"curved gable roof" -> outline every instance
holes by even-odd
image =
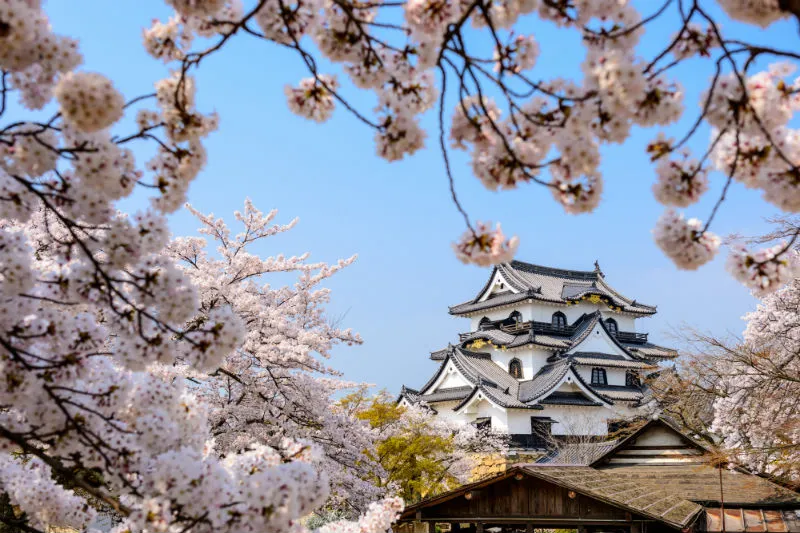
[[[590,293],[605,296],[614,302],[615,306],[620,307],[622,311],[640,315],[650,315],[656,313],[656,307],[640,303],[625,297],[606,282],[603,273],[598,269],[591,271],[568,270],[542,266],[515,260],[495,266],[488,280],[476,297],[469,301],[450,307],[450,314],[468,314],[482,310],[530,299],[566,304]],[[491,283],[498,271],[516,292],[506,293],[483,300],[481,299],[491,287]]]
[[[635,355],[622,344],[618,340],[608,329],[599,311],[590,314],[580,330],[573,338],[572,343],[567,353],[579,352],[581,344],[588,339],[595,326],[599,326],[607,340],[629,358],[633,360],[637,360],[641,358]]]

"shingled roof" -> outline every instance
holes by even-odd
[[[585,466],[591,464],[606,453],[615,448],[618,443],[617,439],[612,441],[590,442],[565,442],[555,448],[535,461],[538,464],[584,465]]]
[[[613,473],[584,466],[568,466],[537,464],[521,465],[523,471],[557,485],[574,490],[585,495],[613,504],[631,511],[669,524],[678,528],[683,528],[690,524],[702,509],[700,505],[682,498],[679,492],[673,492],[649,485],[642,485],[633,480],[617,478]]]
[[[486,284],[476,297],[469,301],[450,307],[450,313],[456,315],[468,315],[475,312],[528,300],[536,300],[560,304],[571,304],[594,295],[603,299],[609,305],[621,311],[638,315],[653,315],[656,311],[656,307],[640,303],[624,296],[607,284],[603,274],[598,268],[592,271],[578,271],[553,268],[516,261],[495,266]],[[498,271],[511,289],[507,292],[493,294],[485,299],[481,299],[490,288],[490,284]]]
[[[686,499],[706,504],[718,504],[723,497],[725,506],[754,506],[765,507],[795,504],[800,508],[800,494],[780,486],[756,475],[734,470],[714,468],[704,465],[648,466],[641,465],[629,466],[609,466],[601,470],[622,481],[629,481],[654,489],[662,489],[683,495]],[[722,480],[720,487],[720,475]]]

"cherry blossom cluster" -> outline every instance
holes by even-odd
[[[283,231],[249,204],[237,217],[247,228],[238,238],[230,238],[222,222],[203,216],[204,227],[229,245],[222,258],[199,260],[203,248],[197,238],[171,240],[165,215],[183,206],[188,187],[206,163],[205,139],[217,126],[217,116],[197,110],[194,78],[181,70],[154,84],[155,95],[127,100],[104,74],[75,70],[81,60],[76,41],[54,34],[38,0],[10,0],[0,5],[0,64],[4,72],[3,104],[38,109],[52,102],[58,111],[54,116],[12,122],[0,130],[0,360],[5,385],[0,390],[0,486],[20,514],[13,526],[40,532],[65,527],[86,531],[95,517],[94,504],[112,508],[124,519],[114,531],[257,532],[302,530],[298,520],[329,500],[331,485],[342,501],[351,489],[363,509],[384,494],[362,481],[371,433],[361,422],[330,408],[332,395],[350,384],[339,383],[321,361],[336,342],[361,342],[356,334],[330,326],[323,311],[329,293],[318,285],[353,260],[330,265],[307,262],[307,257],[260,259],[243,249],[255,239]],[[173,1],[181,17],[145,35],[149,50],[163,58],[183,57],[192,35],[213,36],[227,26],[209,16],[238,17],[236,2]],[[375,504],[358,528],[385,532],[396,518],[399,501],[391,499]],[[132,216],[118,210],[118,202],[140,188],[149,193],[151,204]],[[261,273],[297,271],[297,285],[272,289],[255,281]],[[132,147],[146,141],[156,146],[153,157],[142,165]],[[231,409],[230,392],[248,394],[241,410]],[[241,389],[224,388],[231,375],[245,383]],[[137,116],[131,131],[122,118],[129,111]],[[257,428],[248,417],[253,412],[264,413]]]
[[[318,122],[323,122],[329,119],[334,109],[333,91],[339,88],[335,78],[327,75],[322,75],[317,78],[310,78],[302,80],[297,88],[286,86],[285,91],[289,108],[292,112]]]
[[[658,175],[658,180],[653,186],[653,191],[656,198],[663,205],[679,207],[686,207],[697,202],[708,189],[707,171],[696,160],[684,158],[676,160],[665,158],[660,158],[656,166],[656,171]]]
[[[765,296],[754,311],[743,317],[747,322],[742,345],[731,350],[720,362],[725,367],[719,368],[716,399],[713,405],[713,418],[712,430],[723,437],[723,445],[739,463],[765,475],[778,476],[792,482],[800,478],[800,473],[797,443],[800,439],[800,425],[797,418],[800,394],[796,378],[800,369],[797,353],[800,348],[800,324],[797,311],[800,300],[800,282],[794,278],[782,288]],[[775,254],[775,250],[759,254],[762,261]]]
[[[776,21],[789,16],[787,12],[781,10],[780,4],[780,0],[719,0],[719,3],[730,17],[737,20],[754,24],[765,28]]]
[[[788,125],[797,110],[798,88],[781,66],[752,74],[752,59],[758,56],[795,57],[788,51],[743,45],[741,40],[726,39],[719,24],[700,5],[679,12],[681,24],[660,52],[645,57],[638,45],[652,22],[673,8],[668,1],[646,16],[627,0],[560,2],[536,0],[408,0],[401,3],[358,0],[271,0],[246,3],[241,0],[169,1],[177,14],[166,21],[156,21],[144,34],[145,47],[154,58],[180,66],[183,73],[238,33],[251,34],[297,52],[312,75],[285,89],[288,107],[298,115],[317,122],[327,121],[338,103],[375,131],[376,152],[388,161],[397,161],[424,148],[428,137],[419,119],[435,105],[446,106],[448,97],[456,96],[448,132],[444,108],[439,113],[440,135],[449,133],[451,147],[439,143],[445,152],[452,148],[469,152],[472,173],[490,190],[513,189],[526,182],[545,186],[568,214],[590,213],[599,205],[603,191],[602,146],[627,142],[634,127],[664,127],[676,123],[685,113],[684,92],[672,69],[686,60],[706,61],[717,68],[699,102],[700,115],[679,143],[657,140],[655,197],[667,207],[686,207],[696,202],[709,188],[710,170],[719,170],[750,187],[762,189],[765,199],[789,213],[800,209],[797,188],[799,138]],[[578,78],[540,80],[535,65],[541,46],[533,36],[517,32],[520,19],[527,14],[579,34],[586,49]],[[789,15],[793,7],[774,0],[718,0],[725,12],[732,18],[764,27]],[[715,129],[708,152],[700,159],[683,152],[704,121]],[[374,93],[376,105],[367,113],[343,96],[346,81]],[[316,51],[344,75],[320,74]],[[216,45],[191,51],[196,36],[217,38]],[[693,246],[694,239],[661,239],[660,246]],[[469,25],[484,32],[488,39],[477,39],[466,29]],[[693,255],[692,250],[669,250],[669,257]],[[448,179],[454,179],[446,157]],[[391,10],[402,9],[402,18]]]
[[[38,457],[25,461],[3,452],[0,456],[0,488],[9,498],[11,504],[26,514],[32,526],[43,529],[49,524],[58,523],[71,528],[82,529],[89,525],[97,513],[93,508],[86,506],[84,500],[73,491],[65,489],[53,480],[51,468]]]
[[[733,246],[727,261],[727,268],[734,277],[752,290],[756,296],[762,297],[776,290],[796,277],[800,271],[800,264],[796,252],[790,249],[786,243],[779,243],[768,248],[752,251],[741,245]]]
[[[712,233],[704,230],[701,222],[697,219],[685,219],[683,215],[670,209],[665,212],[659,219],[653,232],[656,243],[664,252],[680,269],[695,270],[712,259],[720,246],[721,239]]]
[[[487,266],[512,260],[518,245],[518,239],[514,237],[507,239],[502,231],[499,222],[493,229],[491,223],[478,222],[474,229],[467,229],[459,242],[453,244],[456,255],[461,262]]]
[[[350,330],[332,327],[323,309],[331,294],[320,285],[354,261],[355,256],[332,265],[307,261],[309,255],[261,258],[250,251],[263,240],[290,230],[296,225],[296,219],[286,224],[276,224],[277,211],[262,213],[248,199],[243,210],[234,215],[242,230],[235,234],[224,221],[188,207],[201,224],[199,232],[204,238],[178,238],[169,243],[169,252],[199,291],[203,319],[220,310],[219,302],[232,302],[232,310],[248,324],[244,341],[238,350],[229,354],[220,366],[224,373],[208,377],[186,367],[181,370],[203,385],[195,390],[211,407],[209,417],[218,450],[223,453],[237,453],[259,442],[277,446],[286,438],[314,442],[321,452],[316,464],[327,475],[330,484],[329,507],[366,510],[368,504],[386,493],[365,479],[382,478],[382,468],[364,453],[374,445],[375,434],[366,423],[333,405],[335,395],[353,388],[355,384],[344,381],[324,362],[335,344],[360,344],[361,338]],[[270,275],[292,273],[297,275],[295,286],[270,286]],[[215,244],[215,254],[207,253],[207,238]]]

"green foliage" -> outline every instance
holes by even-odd
[[[400,406],[386,393],[367,398],[365,391],[358,391],[340,400],[342,407],[354,413],[360,419],[368,422],[380,435],[373,450],[367,452],[370,457],[382,466],[385,472],[382,477],[369,480],[382,488],[396,487],[400,496],[408,503],[413,503],[425,497],[448,490],[458,485],[458,481],[451,471],[452,459],[457,452],[452,434],[437,427],[432,417],[406,416],[406,409]]]

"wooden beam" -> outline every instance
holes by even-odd
[[[553,526],[557,528],[575,529],[575,527],[582,525],[611,525],[628,526],[632,523],[623,518],[607,519],[596,519],[588,518],[584,519],[573,517],[543,517],[507,516],[487,516],[469,517],[440,516],[436,517],[427,517],[423,518],[423,522],[434,523],[453,522],[457,521],[462,523],[473,522],[477,525],[492,524],[525,524],[530,523],[537,527]],[[637,520],[646,523],[660,523],[660,521],[649,519],[647,520]],[[399,520],[402,522],[407,520]]]

